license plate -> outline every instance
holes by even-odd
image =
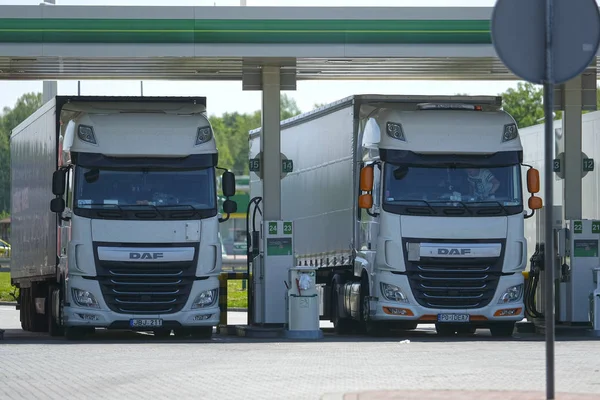
[[[455,322],[462,323],[469,322],[469,315],[467,314],[438,314],[438,322]]]
[[[130,322],[130,326],[133,328],[157,327],[161,327],[162,325],[162,319],[131,319]]]

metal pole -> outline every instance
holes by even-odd
[[[554,15],[553,0],[546,0],[546,47],[545,51],[546,59],[546,80],[544,84],[545,135],[545,169],[544,174],[545,196],[545,233],[545,257],[544,261],[545,267],[545,324],[546,346],[546,385],[547,399],[555,399],[554,364],[554,331],[555,327],[554,314],[554,236],[553,223],[554,219],[553,212],[553,170],[552,165],[554,140],[553,129],[553,108],[554,98],[553,58],[552,47],[553,41],[552,32]]]
[[[81,82],[79,81],[78,80],[77,89],[78,87],[77,92],[78,96],[82,95],[80,93],[81,84],[80,86]]]
[[[141,95],[143,98],[143,81],[140,81],[140,85]]]

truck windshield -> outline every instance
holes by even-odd
[[[416,166],[396,165],[387,163],[385,167],[383,194],[383,206],[386,211],[404,214],[421,213],[425,212],[435,214],[449,215],[448,208],[462,209],[462,212],[449,214],[480,215],[509,215],[522,212],[522,194],[520,165],[490,167],[448,166]]]
[[[85,168],[77,165],[75,181],[75,208],[86,209],[123,209],[152,207],[150,208],[189,210],[216,210],[215,177],[213,168],[185,170],[143,169],[139,170],[127,169],[111,169]]]

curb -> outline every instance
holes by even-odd
[[[248,311],[247,308],[228,308],[227,311],[229,312],[233,311],[231,312],[246,312]]]

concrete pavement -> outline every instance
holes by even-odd
[[[255,340],[217,335],[210,341],[155,338],[151,335],[115,332],[100,332],[83,342],[71,342],[38,334],[22,334],[19,328],[18,312],[8,307],[0,307],[0,327],[7,329],[5,342],[0,342],[0,399],[146,399],[150,396],[157,398],[198,399],[321,399],[328,400],[421,399],[466,399],[511,398],[511,393],[464,393],[460,391],[536,391],[541,400],[545,389],[545,358],[543,337],[516,336],[508,340],[491,338],[488,331],[482,330],[472,337],[441,339],[430,328],[383,338],[325,336],[325,340],[314,342],[283,340]],[[600,397],[600,340],[558,339],[556,346],[556,393],[593,394],[583,399]],[[230,323],[245,323],[245,313],[229,313]],[[517,393],[518,400],[528,400],[533,394]],[[437,392],[451,389],[458,392]]]

